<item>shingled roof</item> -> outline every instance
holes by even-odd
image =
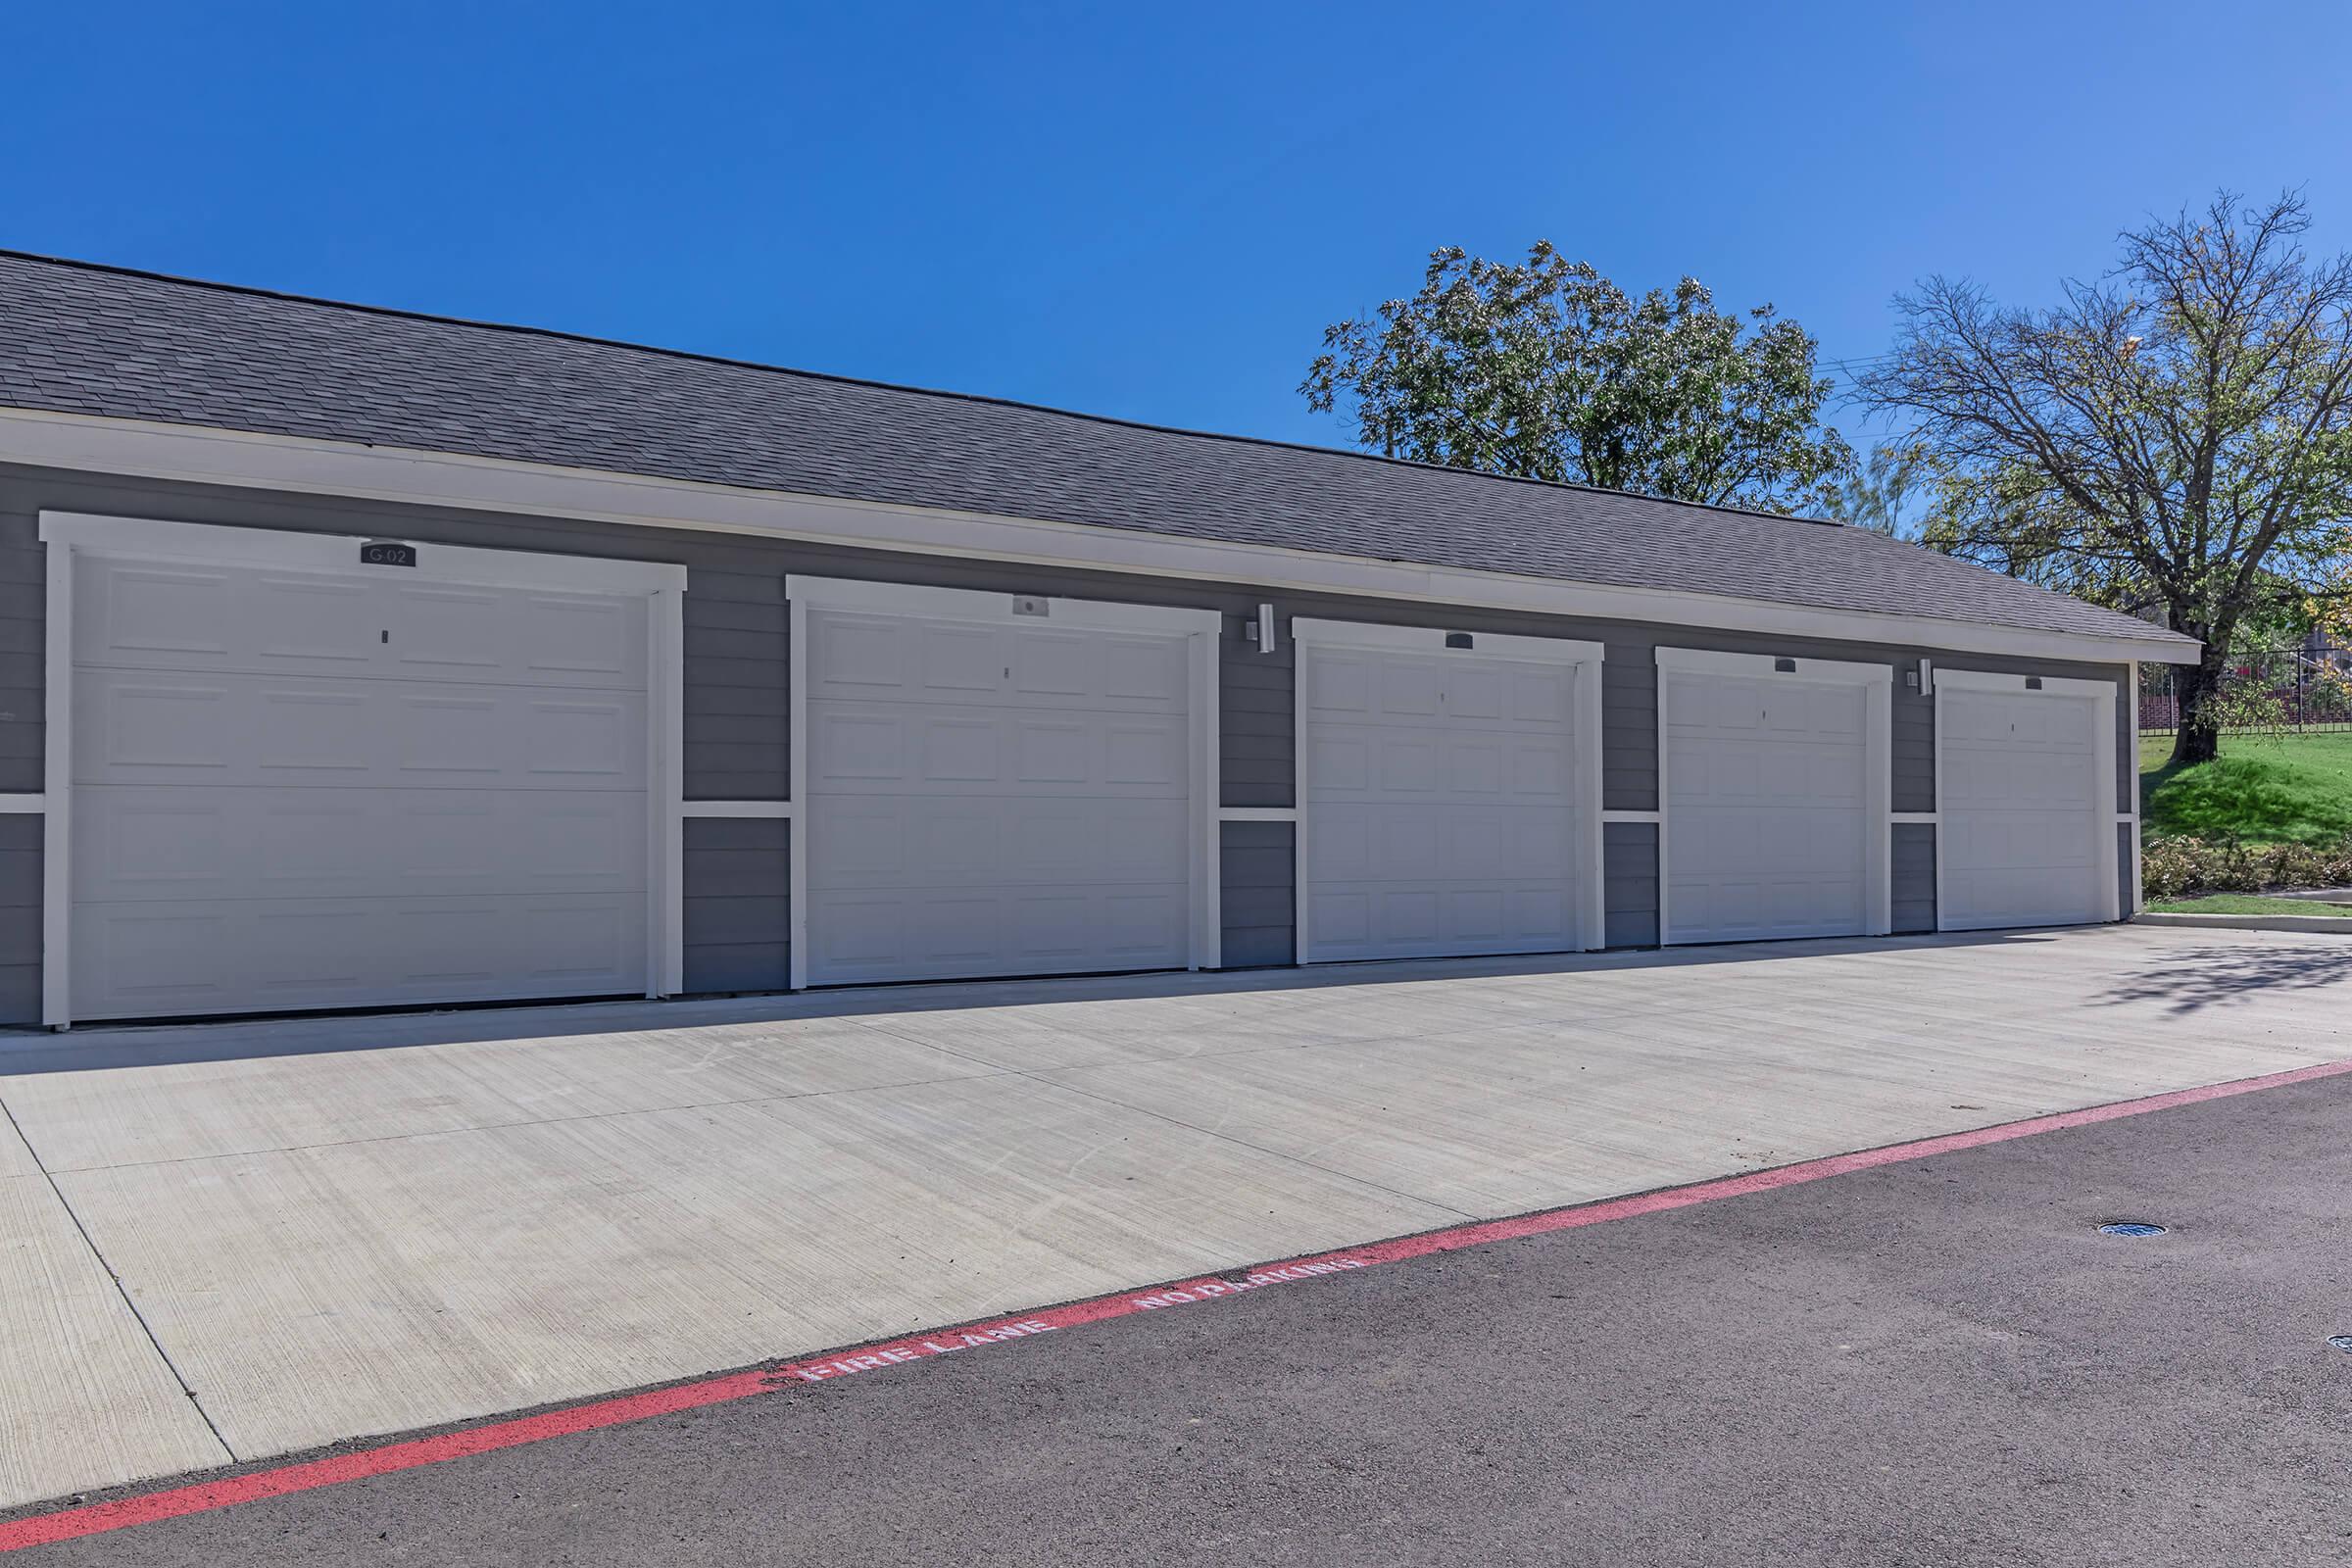
[[[2145,642],[2170,636],[2148,624],[1858,528],[1380,459],[1365,454],[1154,427],[966,395],[923,391],[531,329],[453,320],[0,251],[0,406],[453,453],[807,495],[890,503],[1611,586],[1677,591]]]

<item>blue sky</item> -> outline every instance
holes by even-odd
[[[2106,265],[2119,226],[2228,187],[2308,190],[2323,249],[2352,247],[2352,124],[2344,93],[2352,10],[2339,4],[1738,5],[1027,6],[728,4],[172,4],[17,7],[0,25],[13,127],[0,147],[0,245],[368,302],[535,324],[1184,425],[1339,444],[1347,432],[1294,391],[1324,323],[1410,289],[1435,245],[1515,255],[1543,236],[1634,288],[1698,275],[1726,306],[1772,301],[1818,335],[1831,362],[1883,352],[1891,292],[1931,270],[1971,274],[2017,300]]]

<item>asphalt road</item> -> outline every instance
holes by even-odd
[[[2352,1332],[2352,1078],[2337,1077],[1652,1215],[1152,1313],[672,1417],[34,1549],[20,1561],[64,1564],[749,1564],[1305,1562],[1763,1565],[2295,1564],[2352,1562],[2352,1357],[2326,1341]],[[2148,1217],[2173,1227],[2161,1239],[2108,1239],[2095,1223]]]

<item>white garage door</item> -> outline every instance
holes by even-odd
[[[1578,671],[1598,666],[1566,662],[1592,645],[1556,643],[1543,659],[1496,658],[1488,649],[1539,640],[1478,637],[1468,649],[1445,649],[1444,634],[1299,621],[1298,627],[1303,747],[1303,961],[1555,952],[1599,946],[1588,766],[1598,760],[1580,745]],[[1425,647],[1362,646],[1383,636],[1395,641],[1417,637]]]
[[[1878,776],[1887,765],[1873,738],[1873,705],[1885,702],[1889,667],[1790,660],[1782,671],[1771,659],[1660,650],[1664,823],[1664,940],[1672,944],[1864,934],[1883,927],[1883,853],[1887,818]]]
[[[81,555],[74,564],[71,977],[73,1015],[99,1018],[632,993],[649,989],[647,599],[404,578],[398,568],[344,573]],[[355,560],[352,542],[318,541]]]
[[[805,982],[812,984],[1175,968],[1193,963],[1197,834],[1196,712],[1187,634],[1083,625],[1084,612],[1060,600],[1034,618],[966,619],[829,606],[795,578],[795,615],[806,641],[801,688],[806,751]],[[1009,607],[1010,596],[971,596]]]
[[[1962,672],[1942,671],[1936,680],[1939,772],[1940,926],[1955,929],[2091,922],[2115,917],[2114,736],[2112,714],[2093,699],[2049,691],[1971,689]],[[2011,687],[2023,686],[2020,677],[2004,677]]]

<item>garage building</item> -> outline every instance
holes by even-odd
[[[2114,921],[2135,907],[2134,664],[2193,659],[2188,639],[1863,530],[898,388],[544,332],[428,318],[17,255],[0,255],[0,1022],[46,1023],[570,997],[677,995],[956,978],[1256,966]]]

